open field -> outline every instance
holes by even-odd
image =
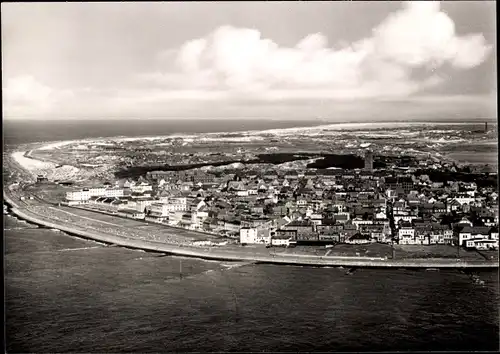
[[[329,256],[349,256],[358,257],[362,256],[367,257],[385,257],[392,258],[392,250],[390,245],[386,244],[374,243],[362,245],[344,244],[338,244],[331,248],[330,249]]]
[[[394,245],[396,252],[396,258],[399,259],[431,258],[448,258],[452,259],[457,258],[457,246],[443,245]],[[484,259],[477,251],[461,248],[459,252],[459,258],[465,260],[482,260]]]
[[[210,240],[217,240],[222,238],[208,234],[204,234],[184,229],[170,227],[165,225],[155,224],[137,220],[108,215],[97,212],[90,211],[77,208],[65,207],[63,206],[58,208],[63,211],[83,217],[92,219],[102,223],[106,223],[113,224],[132,231],[132,230],[147,234],[166,234],[170,235],[174,234],[179,239],[184,238],[188,241]]]

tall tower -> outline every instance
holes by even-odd
[[[367,150],[365,154],[365,159],[364,170],[372,172],[373,170],[373,155],[372,151],[368,150]]]
[[[488,129],[488,124],[486,121],[485,124],[484,132],[487,133]]]

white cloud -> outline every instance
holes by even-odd
[[[4,113],[6,117],[13,116],[26,116],[39,115],[48,112],[63,101],[74,97],[74,93],[69,90],[56,90],[39,82],[33,76],[25,75],[7,79],[5,86],[3,88],[3,95]]]
[[[481,34],[475,33],[457,36],[453,19],[440,10],[440,3],[409,1],[399,10],[388,15],[386,19],[373,29],[371,35],[349,44],[332,47],[323,33],[310,33],[291,47],[284,47],[263,36],[257,29],[222,26],[202,38],[196,38],[188,41],[178,48],[161,51],[155,59],[156,64],[166,69],[160,71],[135,75],[129,87],[106,90],[91,88],[69,91],[52,88],[30,76],[9,78],[4,84],[4,112],[6,116],[26,116],[74,113],[119,114],[135,111],[164,112],[175,106],[188,105],[195,101],[209,106],[218,101],[256,100],[261,101],[332,99],[348,101],[352,99],[403,99],[444,82],[438,70],[445,65],[458,70],[470,69],[484,62],[493,49]],[[412,71],[421,68],[434,69],[425,77],[416,78]]]
[[[182,77],[163,82],[181,87],[195,89],[216,88],[233,92],[272,97],[297,97],[300,93],[310,98],[316,94],[333,98],[361,97],[372,98],[391,95],[398,96],[410,95],[425,88],[443,82],[434,76],[417,80],[412,77],[412,70],[421,67],[437,69],[447,63],[457,69],[469,69],[482,63],[491,51],[482,34],[472,34],[460,37],[456,35],[454,22],[448,15],[440,10],[440,3],[436,1],[426,2],[408,1],[402,9],[391,14],[374,29],[371,36],[341,48],[329,48],[326,36],[320,33],[312,33],[301,40],[293,47],[281,47],[270,39],[263,38],[258,30],[228,26],[220,27],[205,37],[186,42],[177,52],[176,63],[182,73]]]

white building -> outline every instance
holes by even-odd
[[[489,231],[490,231],[488,227],[475,227],[465,226],[459,233],[459,244],[462,245],[467,245],[467,241],[471,240],[475,240],[475,242],[482,240],[489,240],[490,238]]]
[[[475,198],[467,194],[466,194],[455,197],[454,200],[455,200],[462,205],[466,204],[470,204],[469,205],[475,201]]]
[[[352,224],[355,225],[357,230],[359,230],[359,226],[362,225],[368,225],[373,224],[373,221],[371,220],[364,220],[360,218],[356,218],[352,220]]]
[[[149,210],[153,213],[157,214],[163,217],[168,216],[169,214],[169,210],[168,205],[161,203],[151,203],[150,207],[149,205]]]
[[[71,191],[66,193],[66,200],[71,201],[88,201],[90,198],[91,197],[90,192],[88,189],[82,189],[84,190],[75,191]]]
[[[281,246],[285,246],[285,247],[289,246],[291,241],[292,241],[292,238],[288,236],[280,236],[276,235],[278,236],[273,236],[271,239],[271,245],[280,247]]]
[[[183,197],[176,197],[174,198],[169,198],[167,204],[169,212],[170,211],[187,211],[188,207],[187,198]]]
[[[145,182],[141,182],[140,184],[136,185],[130,187],[131,191],[135,193],[144,193],[148,191],[152,191],[152,185],[149,184]]]
[[[104,193],[104,196],[109,197],[117,197],[115,198],[123,197],[124,195],[124,189],[122,188],[108,188],[110,189],[106,189]]]
[[[271,244],[271,238],[270,234],[269,229],[259,228],[240,228],[240,244]]]
[[[401,227],[398,231],[399,240],[399,244],[414,244],[416,243],[415,238],[415,230],[411,227]]]
[[[108,198],[123,197],[124,195],[124,189],[120,188],[91,187],[89,188],[84,188],[80,190],[68,192],[66,194],[66,199],[69,201],[83,201],[88,200],[92,197],[110,197]]]
[[[465,244],[467,248],[474,248],[480,250],[498,250],[499,246],[499,241],[497,240],[481,238],[475,238],[473,239],[467,240]]]
[[[406,215],[398,214],[393,216],[396,227],[398,227],[398,226],[399,221],[403,221],[410,222],[410,224],[413,220],[418,218],[417,216],[413,215]]]

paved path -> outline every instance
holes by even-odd
[[[94,222],[96,222],[106,224],[117,227],[123,228],[125,226],[117,224],[104,221],[91,218],[76,214],[60,209],[62,208],[48,207],[51,209],[57,210],[72,216],[77,217],[88,220]]]

